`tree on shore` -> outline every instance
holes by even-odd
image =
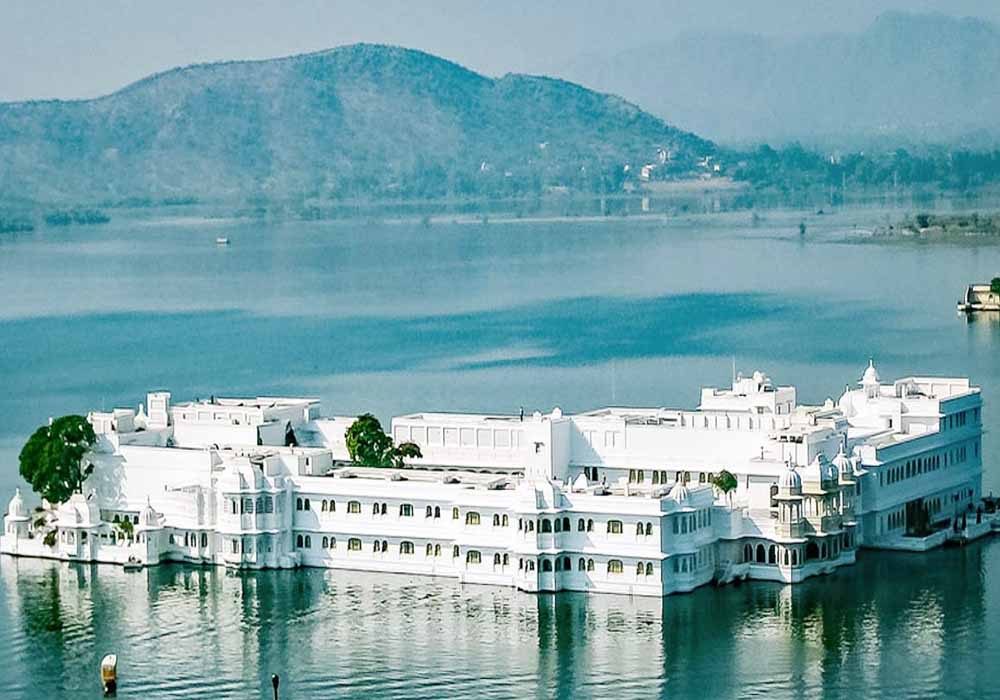
[[[351,459],[359,465],[373,467],[403,467],[405,458],[421,458],[422,454],[419,446],[412,442],[404,442],[395,446],[391,437],[386,435],[378,419],[369,412],[358,417],[345,434],[346,442]]]
[[[82,492],[83,481],[93,472],[93,465],[82,466],[83,456],[92,448],[96,438],[92,427],[82,415],[67,415],[37,429],[26,442],[19,455],[19,473],[32,487],[34,491],[51,503],[61,503],[66,501],[76,492]]]
[[[990,285],[990,289],[991,293],[996,295],[1000,295],[1000,277],[994,277],[991,281]]]

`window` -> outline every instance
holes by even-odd
[[[586,561],[585,559],[581,557],[578,561],[578,571],[585,571],[586,569]]]
[[[311,506],[310,499],[306,498],[304,502],[304,510],[311,510]]]
[[[435,544],[434,549],[434,556],[437,557],[441,556],[441,545],[439,544]]]
[[[433,509],[429,504],[427,507],[426,505],[425,516],[427,518],[432,518],[433,516]]]
[[[652,534],[652,527],[653,527],[651,522],[647,522],[645,528],[645,535],[647,536],[651,536]]]
[[[401,555],[412,555],[414,552],[414,546],[413,542],[409,541],[401,541],[400,544],[400,551],[399,549]]]
[[[460,519],[460,515],[459,508],[457,507],[453,507],[452,512],[452,520],[456,520]]]
[[[645,576],[649,576],[653,575],[653,567],[652,563],[647,563],[646,565]]]
[[[481,553],[476,550],[468,550],[466,556],[466,564],[481,564]]]
[[[432,516],[436,519],[437,519],[441,517],[441,513],[440,508],[439,506],[435,506],[434,511],[434,515]]]
[[[584,531],[586,526],[585,524],[585,520],[581,518],[578,520],[577,529],[579,531]]]
[[[400,517],[413,517],[413,508],[412,504],[403,503],[399,507],[399,513]]]
[[[587,520],[587,524],[586,531],[588,532],[592,532],[594,528],[594,522],[591,518]]]
[[[297,498],[296,501],[296,510],[298,511],[302,511],[303,509],[303,502],[302,498]]]
[[[618,520],[609,520],[607,523],[607,534],[621,534],[623,531],[623,526],[622,521]]]
[[[362,545],[361,539],[357,538],[350,538],[348,542],[348,551],[361,551]]]
[[[541,570],[544,572],[551,572],[553,567],[552,561],[547,559],[543,559],[541,563]]]
[[[302,535],[301,534],[296,537],[296,546],[301,549],[304,545],[304,539]],[[234,545],[234,553],[235,551],[235,539],[233,543]]]
[[[501,556],[499,552],[494,554],[494,557],[493,562],[494,566],[499,566],[501,562]]]
[[[480,525],[480,516],[478,512],[470,511],[466,513],[465,524],[468,525]]]
[[[562,564],[562,559],[561,557],[557,557],[555,561],[555,571],[557,572],[561,571],[563,567]]]
[[[329,543],[328,538],[324,536],[322,539],[322,547],[323,549],[327,549],[329,545]]]
[[[457,559],[460,555],[460,549],[458,545],[454,545],[453,548],[453,552],[452,556]]]
[[[348,513],[355,514],[359,514],[361,511],[361,505],[359,501],[348,501]]]
[[[510,562],[509,553],[504,553],[502,557],[502,565],[506,567],[507,566],[508,566]]]
[[[208,544],[208,537],[207,533],[201,533],[201,547],[203,548],[207,548]]]
[[[544,518],[540,520],[540,527],[539,531],[543,533],[550,533],[552,530],[551,523],[548,519]]]
[[[609,574],[621,574],[623,571],[623,563],[619,560],[613,559],[608,561],[607,570]]]
[[[264,503],[264,513],[273,513],[273,498],[270,496],[266,496]]]
[[[382,542],[376,539],[373,543],[373,551],[377,553],[381,552],[382,550],[381,543]]]
[[[311,536],[307,535],[305,537],[305,548],[310,549],[311,549]]]
[[[499,514],[494,514],[493,517],[493,526],[495,527],[499,527],[500,525],[500,518]]]
[[[643,562],[639,562],[637,565],[636,572],[637,576],[643,576],[644,574],[645,568]]]
[[[433,546],[431,543],[427,543],[426,548],[426,556],[429,557],[433,556]]]
[[[554,530],[557,534],[558,533],[562,531],[562,523],[560,518],[555,518],[554,521]]]
[[[501,526],[504,527],[508,527],[509,525],[509,517],[507,514],[503,514],[501,518]]]
[[[587,572],[591,572],[595,570],[595,566],[594,561],[593,559],[588,559],[587,562]]]
[[[567,532],[571,530],[571,525],[570,520],[567,516],[562,519],[563,528],[562,526],[563,531]]]
[[[643,523],[639,522],[641,523],[637,523],[636,530],[638,531],[636,532],[637,536],[643,536],[644,534],[644,527]]]
[[[567,571],[572,571],[572,563],[570,557],[567,556],[563,558],[563,569]]]
[[[377,503],[373,503],[373,514],[374,516],[378,516],[380,512],[380,508],[378,503],[376,502]]]
[[[321,512],[327,512],[328,508],[328,504],[327,500],[323,499],[321,503]]]
[[[336,537],[331,536],[329,539],[329,548],[331,549],[335,549],[336,547]]]
[[[380,507],[380,514],[384,516],[385,515],[387,514],[387,505],[383,502]]]
[[[260,496],[256,500],[255,510],[258,514],[263,512],[263,500]]]

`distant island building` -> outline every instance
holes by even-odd
[[[962,300],[958,302],[958,312],[994,311],[1000,311],[1000,293],[990,284],[972,284],[967,287],[966,292]]]
[[[344,434],[354,418],[321,416],[318,400],[298,398],[215,399],[173,404],[169,392],[148,393],[145,406],[89,414],[99,440],[87,458],[95,468],[82,493],[57,507],[31,514],[18,492],[9,503],[0,548],[6,554],[86,562],[158,564],[173,561],[251,569],[309,566],[453,577],[465,582],[512,586],[525,591],[585,591],[658,596],[743,577],[793,583],[853,563],[860,546],[923,551],[959,534],[973,538],[990,530],[990,523],[977,512],[982,477],[980,391],[963,378],[907,377],[883,384],[871,363],[856,387],[817,407],[797,404],[795,387],[774,385],[766,375],[737,376],[729,389],[704,388],[696,410],[610,407],[569,416],[559,410],[523,415],[419,413],[393,418],[390,431],[397,442],[415,441],[424,455],[400,468],[361,468],[349,462]],[[717,485],[722,471],[734,476],[725,492]]]

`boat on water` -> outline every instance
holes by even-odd
[[[143,570],[143,564],[137,560],[131,555],[128,560],[123,563],[123,567],[124,571],[129,572],[137,572]]]
[[[103,691],[106,696],[115,694],[117,686],[117,654],[109,654],[102,658],[100,670]]]
[[[228,246],[231,242],[228,237],[221,236],[216,238],[216,244],[219,246]]]

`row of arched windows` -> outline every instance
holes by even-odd
[[[571,520],[567,517],[540,518],[537,525],[538,531],[544,534],[566,532],[572,532]],[[638,522],[636,526],[636,536],[649,536],[653,534],[653,522]],[[578,518],[576,531],[581,532],[594,532],[594,519]],[[619,520],[609,520],[606,524],[606,530],[608,534],[622,534],[624,530],[623,523]],[[535,520],[518,518],[518,531],[535,532]],[[506,514],[503,522],[506,524]]]

